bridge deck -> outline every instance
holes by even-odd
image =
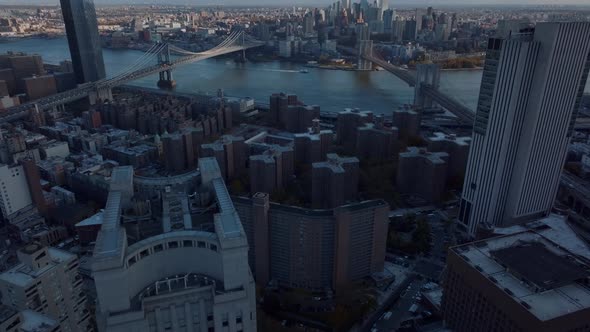
[[[0,113],[0,123],[3,123],[24,118],[28,115],[28,112],[37,106],[41,110],[45,110],[60,105],[87,97],[92,92],[101,89],[106,89],[125,84],[131,81],[173,69],[186,64],[201,61],[209,58],[257,47],[261,46],[265,43],[260,43],[256,42],[238,46],[231,46],[218,49],[212,52],[205,52],[198,54],[190,55],[175,59],[169,64],[149,66],[127,74],[114,80],[108,80],[85,85],[77,88],[42,98],[16,106],[10,108]]]

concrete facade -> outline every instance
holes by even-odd
[[[217,161],[225,180],[229,180],[237,176],[246,172],[247,148],[243,137],[239,137],[228,135],[224,135],[214,143],[201,145],[201,157],[214,157]]]
[[[256,330],[256,313],[254,281],[247,262],[248,246],[245,233],[238,215],[227,192],[219,166],[214,158],[203,158],[198,161],[201,172],[201,187],[199,191],[205,201],[203,207],[214,205],[211,217],[214,222],[214,232],[186,229],[186,222],[180,229],[153,236],[128,246],[126,231],[119,222],[123,208],[128,204],[133,191],[133,169],[128,167],[119,167],[113,171],[109,196],[102,218],[102,226],[96,241],[92,267],[98,296],[97,319],[99,331],[120,332],[139,332],[163,328],[206,332],[211,330],[236,332]]]
[[[454,180],[463,179],[465,174],[469,153],[469,149],[471,141],[471,137],[458,137],[455,135],[447,135],[443,133],[437,132],[430,137],[426,138],[428,145],[428,151],[435,152],[445,152],[449,155],[447,173],[447,180]]]
[[[420,133],[421,120],[420,111],[407,108],[404,108],[393,111],[393,124],[399,131],[399,139],[407,143],[410,138],[415,138],[419,137]]]
[[[338,143],[342,145],[347,153],[354,153],[356,149],[357,128],[367,123],[373,123],[373,113],[369,111],[361,111],[358,109],[346,109],[342,112],[338,113],[336,138]]]
[[[252,194],[262,192],[271,194],[277,190],[282,190],[286,184],[290,182],[294,174],[294,152],[292,148],[279,146],[275,145],[261,154],[250,156],[249,161],[250,185]]]
[[[459,219],[472,237],[476,234],[478,228],[507,227],[539,218],[549,213],[554,205],[564,164],[590,68],[590,22],[548,22],[537,24],[533,33],[513,34],[511,39],[491,39],[486,54],[486,61],[474,123],[473,138],[463,189]]]
[[[32,310],[48,316],[61,322],[61,330],[70,332],[85,331],[90,328],[90,312],[85,308],[86,302],[86,296],[82,290],[83,279],[78,273],[79,262],[76,255],[53,248],[49,248],[34,243],[26,246],[17,252],[20,264],[0,274],[0,291],[2,295],[2,303],[18,310]]]
[[[423,148],[409,147],[407,151],[399,154],[397,174],[397,188],[402,194],[415,195],[430,203],[440,202],[446,187],[447,167],[448,154],[443,152],[432,153]]]
[[[242,221],[250,244],[249,261],[258,284],[264,286],[272,279],[282,286],[315,290],[336,289],[349,286],[354,281],[371,276],[372,273],[381,272],[384,264],[389,208],[386,202],[380,200],[363,202],[326,210],[315,210],[270,203],[268,194],[258,193],[251,198],[233,197],[234,204]]]
[[[336,154],[327,154],[327,161],[312,164],[312,176],[311,193],[312,207],[317,208],[334,208],[343,205],[347,202],[355,200],[358,190],[359,166],[359,160],[355,157],[341,157]]]
[[[331,151],[334,139],[334,134],[332,130],[321,130],[319,127],[319,120],[314,120],[312,127],[305,133],[299,133],[294,135],[294,145],[296,160],[295,158],[297,164],[310,164],[315,162],[319,162],[325,159],[327,154]]]
[[[384,127],[381,121],[376,123],[367,123],[357,128],[356,149],[356,155],[361,159],[376,161],[382,161],[394,159],[396,158],[399,147],[398,138],[398,129],[395,127]]]
[[[0,183],[1,187],[0,196],[0,209],[5,220],[10,219],[10,216],[22,209],[24,209],[32,205],[33,203],[23,166],[19,165],[11,167],[7,165],[0,165]]]

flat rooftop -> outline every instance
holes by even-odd
[[[359,163],[359,159],[355,157],[340,157],[339,155],[332,153],[326,155],[327,160],[323,162],[317,162],[312,164],[312,168],[316,169],[319,168],[327,168],[331,170],[335,173],[345,173],[344,165],[353,163],[357,164]]]
[[[585,309],[590,308],[590,289],[580,282],[580,278],[584,281],[590,270],[590,261],[575,252],[571,252],[531,229],[526,231],[492,238],[455,247],[451,250],[481,274],[497,285],[497,287],[539,319],[544,321]]]
[[[467,136],[461,137],[457,136],[453,134],[449,135],[446,134],[441,132],[434,132],[432,137],[428,137],[428,141],[435,142],[444,142],[453,143],[460,146],[469,146],[471,142],[472,138]]]
[[[449,155],[445,152],[429,152],[424,148],[412,147],[408,147],[406,152],[399,153],[399,159],[406,158],[423,158],[429,161],[434,164],[442,164],[447,162],[444,158],[448,158]]]
[[[497,250],[491,252],[492,257],[512,271],[541,289],[551,289],[565,285],[590,276],[589,271],[581,267],[573,261],[565,259],[550,251],[544,244],[537,242],[523,242],[514,246]]]

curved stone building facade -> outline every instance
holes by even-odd
[[[151,331],[256,331],[256,310],[254,281],[248,265],[248,247],[245,233],[225,186],[216,161],[212,158],[200,159],[200,165],[207,175],[203,180],[201,190],[209,190],[212,198],[211,202],[215,231],[209,232],[186,229],[158,234],[128,246],[125,230],[119,223],[122,208],[126,206],[133,189],[133,170],[127,167],[119,167],[113,173],[109,198],[103,216],[103,224],[96,242],[93,260],[93,271],[97,292],[97,322],[100,331],[118,332]]]

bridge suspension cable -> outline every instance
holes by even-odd
[[[188,51],[178,47],[170,45],[170,50],[180,54],[195,56],[202,55],[206,55],[214,53],[221,49],[225,48],[232,44],[240,37],[242,32],[238,32],[234,31],[221,43],[215,47],[211,49],[201,52],[194,52]]]
[[[108,79],[97,82],[97,85],[107,85],[118,80],[123,78],[129,75],[135,71],[143,68],[147,64],[152,61],[153,61],[154,57],[166,47],[166,44],[162,43],[156,43],[131,65],[127,67],[116,75]]]

